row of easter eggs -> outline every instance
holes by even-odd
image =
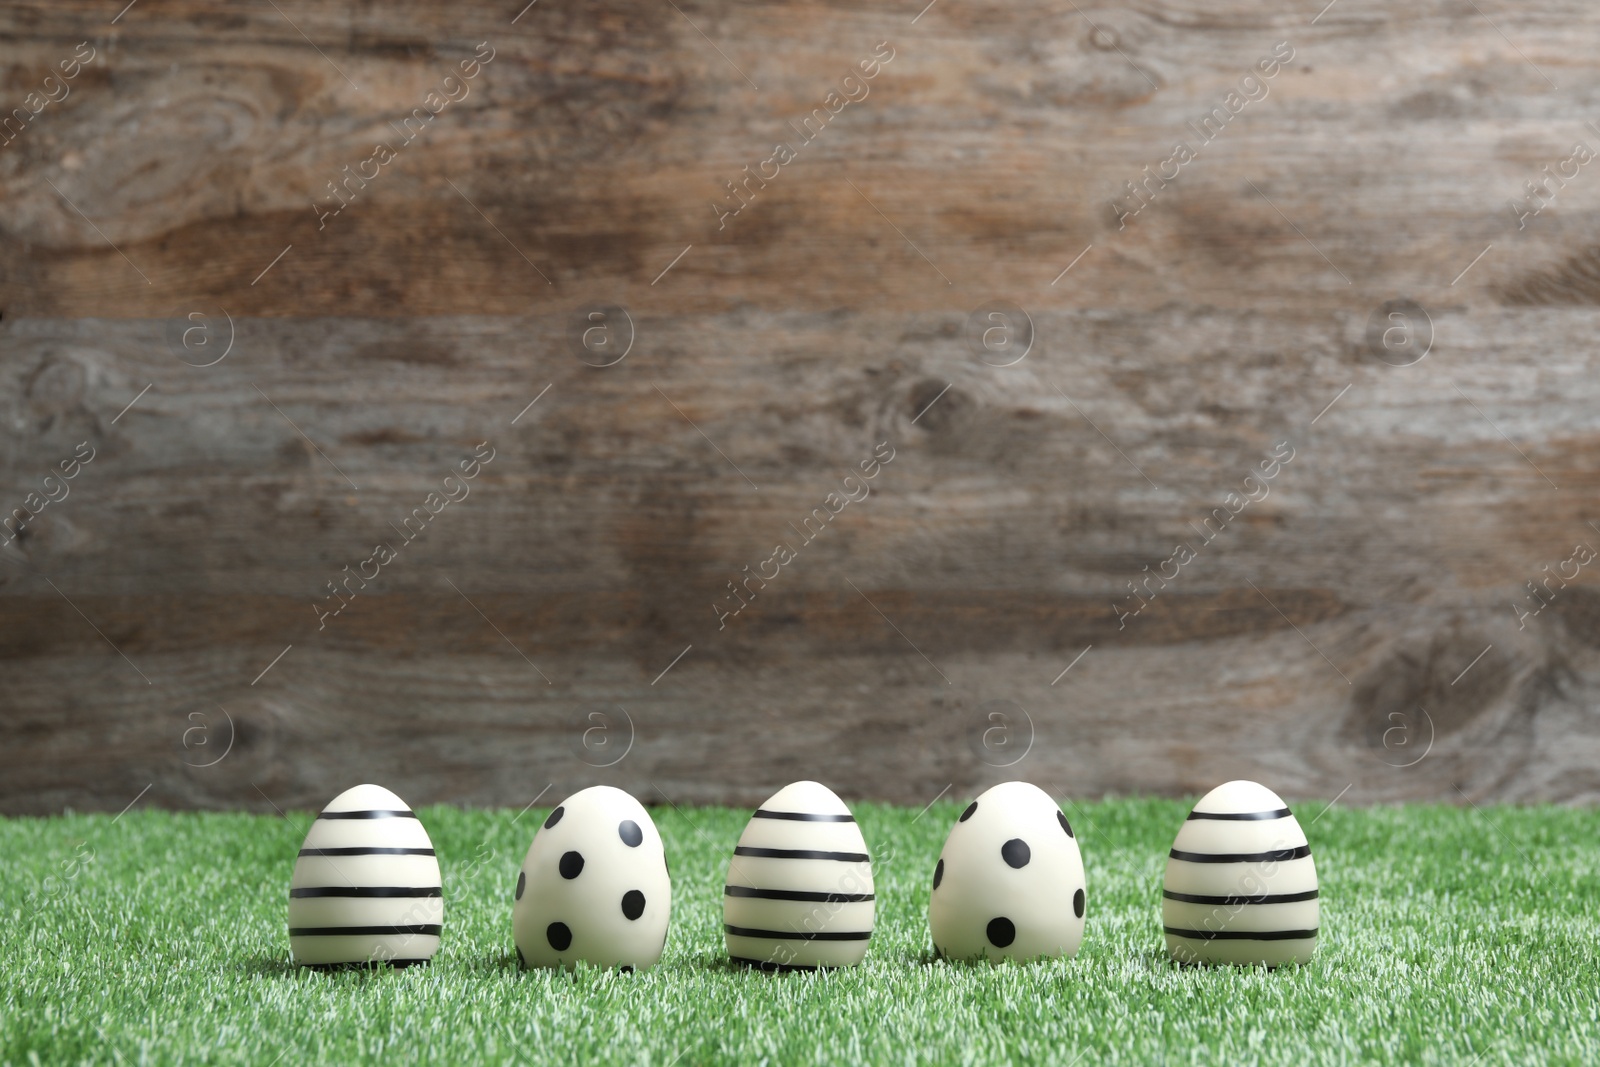
[[[1168,951],[1178,962],[1275,965],[1308,961],[1316,945],[1319,885],[1306,837],[1282,798],[1258,783],[1235,780],[1210,791],[1190,812],[1170,851],[1163,887],[1163,920]],[[664,950],[671,910],[671,879],[661,838],[648,812],[634,797],[614,787],[597,786],[574,793],[552,811],[537,832],[516,878],[512,930],[523,967],[592,964],[641,969],[655,964]],[[733,851],[724,887],[724,929],[730,958],[763,969],[848,966],[863,960],[874,927],[876,902],[869,851],[849,808],[828,787],[806,780],[784,787],[755,812]],[[1031,959],[1075,956],[1084,932],[1086,884],[1079,846],[1066,816],[1047,794],[1026,782],[1009,782],[991,788],[963,809],[933,868],[929,920],[936,955],[954,958]],[[299,854],[290,886],[289,931],[294,960],[310,966],[426,962],[437,950],[443,919],[442,881],[432,842],[416,816],[392,791],[364,784],[342,793],[320,813]]]

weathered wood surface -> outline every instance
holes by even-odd
[[[507,804],[607,780],[655,801],[752,803],[793,777],[913,804],[1019,775],[1066,794],[1198,791],[1231,776],[1259,777],[1293,798],[1600,799],[1600,598],[1590,562],[1534,617],[1527,587],[1600,538],[1600,381],[1596,378],[1598,169],[1585,163],[1522,228],[1509,203],[1583,144],[1600,150],[1599,10],[1576,2],[1510,6],[1336,4],[1188,3],[1060,8],[1043,4],[899,6],[628,4],[472,4],[213,6],[142,1],[111,24],[119,5],[17,4],[0,11],[0,104],[16,106],[86,39],[97,57],[0,152],[0,508],[18,507],[84,441],[95,456],[0,554],[0,811],[117,810],[132,799],[170,806],[314,806],[355,780],[380,780],[411,800]],[[314,202],[484,40],[496,51],[471,86],[320,232]],[[711,204],[885,40],[895,57],[722,231]],[[1296,56],[1122,229],[1112,205],[1213,107],[1284,40]],[[1014,367],[986,365],[968,345],[968,312],[995,299],[1027,308],[1038,339]],[[1371,313],[1399,297],[1428,309],[1432,349],[1411,366],[1371,345]],[[611,304],[628,308],[635,342],[620,364],[588,367],[572,351],[576,320]],[[812,544],[791,530],[883,441],[895,456]],[[486,440],[495,456],[413,544],[393,529]],[[1195,530],[1282,441],[1294,456],[1209,544]],[[381,541],[398,554],[324,629],[313,606]],[[714,605],[782,540],[799,551],[722,630]],[[1195,554],[1135,618],[1128,589],[1183,543]],[[175,341],[189,312],[207,314],[209,348]]]

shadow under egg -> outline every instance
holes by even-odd
[[[262,954],[247,958],[237,969],[248,975],[263,977],[289,977],[303,973],[384,972],[405,970],[412,967],[425,967],[432,961],[425,959],[379,960],[323,964],[298,964],[288,957]]]

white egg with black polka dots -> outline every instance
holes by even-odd
[[[1027,782],[1008,782],[985,791],[963,811],[947,839],[934,870],[929,915],[933,943],[938,957],[1032,960],[1043,957],[1074,957],[1081,943],[1085,925],[1086,883],[1079,847],[1067,818],[1048,794]]]
[[[574,793],[553,810],[536,833],[518,875],[514,891],[513,932],[518,958],[524,967],[573,967],[579,960],[598,965],[641,970],[658,962],[664,950],[671,912],[671,881],[660,836],[646,809],[632,795],[611,786],[595,786]]]

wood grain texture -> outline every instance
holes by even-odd
[[[86,39],[97,58],[0,150],[0,507],[9,515],[84,441],[95,455],[0,555],[0,812],[119,809],[131,799],[175,807],[314,807],[355,781],[380,781],[411,801],[513,805],[605,780],[654,803],[755,802],[794,777],[912,804],[1022,776],[1065,795],[1200,792],[1229,777],[1257,777],[1290,798],[1600,800],[1600,591],[1588,563],[1535,616],[1528,589],[1600,534],[1600,382],[1594,353],[1600,160],[1548,185],[1536,216],[1512,208],[1581,142],[1600,151],[1600,13],[1587,4],[1374,6],[1225,3],[934,5],[761,4],[403,5],[141,3],[21,4],[0,11],[0,105],[17,106]],[[327,183],[363,159],[483,41],[495,51],[477,78],[320,228]],[[895,58],[721,228],[716,203],[883,41]],[[969,313],[995,299],[1027,309],[1036,342],[1015,366],[994,366],[971,347]],[[589,366],[576,339],[599,307],[627,308],[633,345],[619,364]],[[484,441],[495,458],[408,543],[397,528]],[[1206,143],[1191,129],[1283,42],[1295,53]],[[812,542],[796,529],[881,445],[894,457]],[[1199,529],[1283,441],[1294,457],[1212,538]],[[796,557],[720,627],[717,605],[782,542]],[[382,542],[396,556],[333,618],[314,607]],[[1426,359],[1376,346],[1383,303],[1404,298]],[[1135,216],[1124,184],[1159,168],[1181,140],[1198,150]],[[1184,544],[1194,553],[1135,616],[1130,590]]]

